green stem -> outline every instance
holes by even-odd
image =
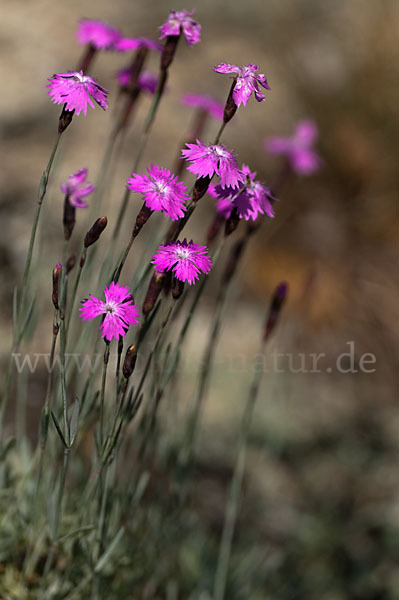
[[[67,286],[66,265],[68,249],[68,244],[69,240],[65,240],[63,253],[61,277],[61,293],[59,313],[60,323],[60,364],[61,386],[61,392],[63,409],[64,425],[65,438],[67,443],[69,444],[69,434],[68,415],[67,396],[66,373],[65,357],[66,349],[66,334],[65,317],[67,294]]]
[[[245,467],[247,445],[254,408],[262,377],[262,370],[259,368],[254,370],[252,381],[247,401],[242,418],[237,457],[232,480],[227,504],[225,514],[224,526],[220,544],[217,566],[214,584],[213,600],[224,600],[228,574],[228,570],[239,504]],[[264,342],[261,343],[260,353],[264,353]]]
[[[104,438],[104,412],[105,390],[108,361],[109,361],[110,347],[110,343],[106,341],[106,347],[104,353],[104,362],[103,367],[101,388],[100,397],[100,446],[103,450]]]

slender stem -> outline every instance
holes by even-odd
[[[118,282],[120,276],[124,265],[125,263],[131,248],[136,237],[132,235],[129,240],[129,241],[119,262],[118,265],[114,271],[112,277],[112,281],[117,282]]]
[[[214,584],[213,600],[224,600],[233,539],[238,511],[243,478],[245,470],[245,464],[248,438],[255,404],[257,398],[262,377],[262,369],[258,368],[253,371],[253,376],[247,400],[242,417],[237,456],[227,504],[225,514],[224,526],[220,544],[217,566]],[[264,352],[264,342],[261,343],[260,353]]]
[[[30,240],[23,277],[22,286],[22,294],[18,313],[19,319],[19,326],[21,325],[21,321],[24,310],[29,276],[34,246],[39,220],[44,198],[46,193],[49,176],[51,169],[58,147],[61,138],[61,134],[58,135],[46,168],[42,175],[39,187],[38,202],[32,228]],[[18,337],[22,333],[18,330]]]
[[[110,346],[109,342],[106,342],[106,347],[104,353],[104,360],[103,367],[101,388],[100,397],[100,447],[103,448],[104,438],[104,411],[105,389],[107,372],[107,368],[109,359],[110,350]]]
[[[226,124],[227,123],[223,122],[218,132],[214,142],[215,145],[219,143],[221,136],[225,128]]]
[[[81,257],[78,268],[75,278],[74,285],[72,293],[70,300],[69,317],[66,327],[66,336],[68,336],[69,329],[73,314],[73,310],[80,281],[83,269],[85,264],[85,260],[81,260],[86,257],[86,253],[87,251],[85,247],[82,252]],[[83,263],[81,267],[82,261]]]
[[[65,315],[66,310],[67,288],[66,264],[68,249],[68,244],[69,240],[65,240],[64,245],[63,258],[62,263],[63,267],[61,273],[61,293],[59,314],[60,324],[60,364],[61,386],[61,392],[63,408],[64,425],[65,437],[68,444],[69,444],[69,434],[68,415],[67,396],[66,373],[65,357],[66,349],[66,338]]]

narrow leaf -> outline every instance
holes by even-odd
[[[57,431],[60,438],[65,448],[68,448],[68,444],[66,442],[62,431],[53,411],[51,411],[51,413],[52,419]]]

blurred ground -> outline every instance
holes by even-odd
[[[259,64],[272,88],[263,104],[251,99],[228,126],[223,141],[266,182],[272,183],[279,170],[279,160],[263,153],[263,140],[269,135],[290,133],[299,118],[314,118],[320,130],[318,149],[324,160],[323,170],[308,179],[289,179],[282,189],[274,221],[267,222],[251,246],[241,270],[241,283],[235,292],[222,333],[204,419],[198,471],[199,500],[197,509],[205,528],[219,528],[227,489],[222,467],[231,464],[237,426],[265,306],[272,289],[281,279],[290,283],[290,297],[284,320],[271,348],[283,353],[326,353],[322,373],[269,373],[265,376],[252,435],[245,504],[239,521],[238,544],[253,548],[253,559],[269,582],[270,599],[306,598],[374,600],[397,597],[394,529],[398,521],[397,459],[398,455],[397,366],[397,160],[399,132],[397,101],[397,2],[282,0],[213,2],[206,0],[197,3],[197,17],[203,28],[203,42],[190,50],[182,42],[170,76],[168,96],[162,104],[142,165],[154,162],[169,168],[190,123],[190,111],[178,103],[182,92],[212,93],[222,101],[228,92],[228,79],[211,71],[218,62]],[[34,0],[28,3],[3,0],[0,45],[4,76],[0,102],[2,139],[0,273],[1,314],[0,347],[2,364],[6,364],[10,340],[11,293],[15,284],[21,280],[39,179],[55,136],[59,111],[46,97],[46,77],[75,68],[81,52],[74,37],[79,17],[101,18],[121,28],[126,35],[156,37],[156,29],[173,6],[155,0],[139,3],[104,0],[62,3]],[[75,120],[63,140],[62,163],[52,182],[41,230],[43,252],[36,285],[47,295],[49,275],[60,247],[62,210],[59,183],[80,167],[89,166],[90,180],[95,181],[112,115],[97,110]],[[125,141],[125,153],[115,168],[114,184],[106,200],[109,219],[116,213],[148,102],[145,98]],[[194,385],[194,368],[206,338],[205,323],[213,310],[216,285],[209,291],[190,341],[189,377],[181,384],[181,397],[189,397]],[[364,352],[376,355],[376,370],[372,374],[325,372],[353,340],[356,366]],[[123,55],[109,54],[97,58],[92,73],[111,92],[110,103],[116,98],[115,72],[127,63]],[[43,308],[33,346],[39,352],[48,352],[50,303]],[[211,200],[203,199],[192,235],[200,238],[210,219]],[[244,368],[226,368],[230,355],[244,357]],[[41,389],[39,384],[29,402],[40,404]],[[136,197],[129,216],[133,219],[140,205]],[[212,123],[207,132],[211,140],[218,126]],[[157,57],[151,57],[153,69],[157,69]]]

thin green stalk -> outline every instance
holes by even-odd
[[[65,356],[66,350],[66,329],[65,318],[67,294],[67,279],[65,266],[67,261],[68,245],[69,240],[65,240],[64,245],[61,276],[61,293],[59,313],[60,325],[60,365],[61,387],[61,393],[63,409],[65,439],[69,445],[69,434],[68,416],[67,395],[66,372]]]
[[[72,321],[73,310],[80,281],[85,262],[87,250],[88,249],[84,248],[81,255],[77,272],[75,278],[72,294],[70,298],[69,318],[66,327],[66,336],[68,336],[71,321]]]
[[[100,397],[100,446],[103,450],[104,438],[104,414],[105,392],[106,380],[107,372],[107,368],[109,360],[110,348],[110,343],[105,341],[106,347],[104,353],[104,360],[103,367],[101,388]]]
[[[214,145],[217,145],[219,142],[222,134],[225,128],[226,124],[227,123],[223,122],[218,132],[214,142]]]
[[[258,394],[262,376],[262,370],[260,367],[254,370],[251,384],[247,401],[245,406],[241,424],[238,448],[238,452],[225,513],[224,526],[220,544],[213,594],[213,600],[224,600],[228,574],[228,570],[239,504],[245,467],[247,445],[254,408]],[[262,341],[260,353],[264,353],[265,343],[266,342]]]

